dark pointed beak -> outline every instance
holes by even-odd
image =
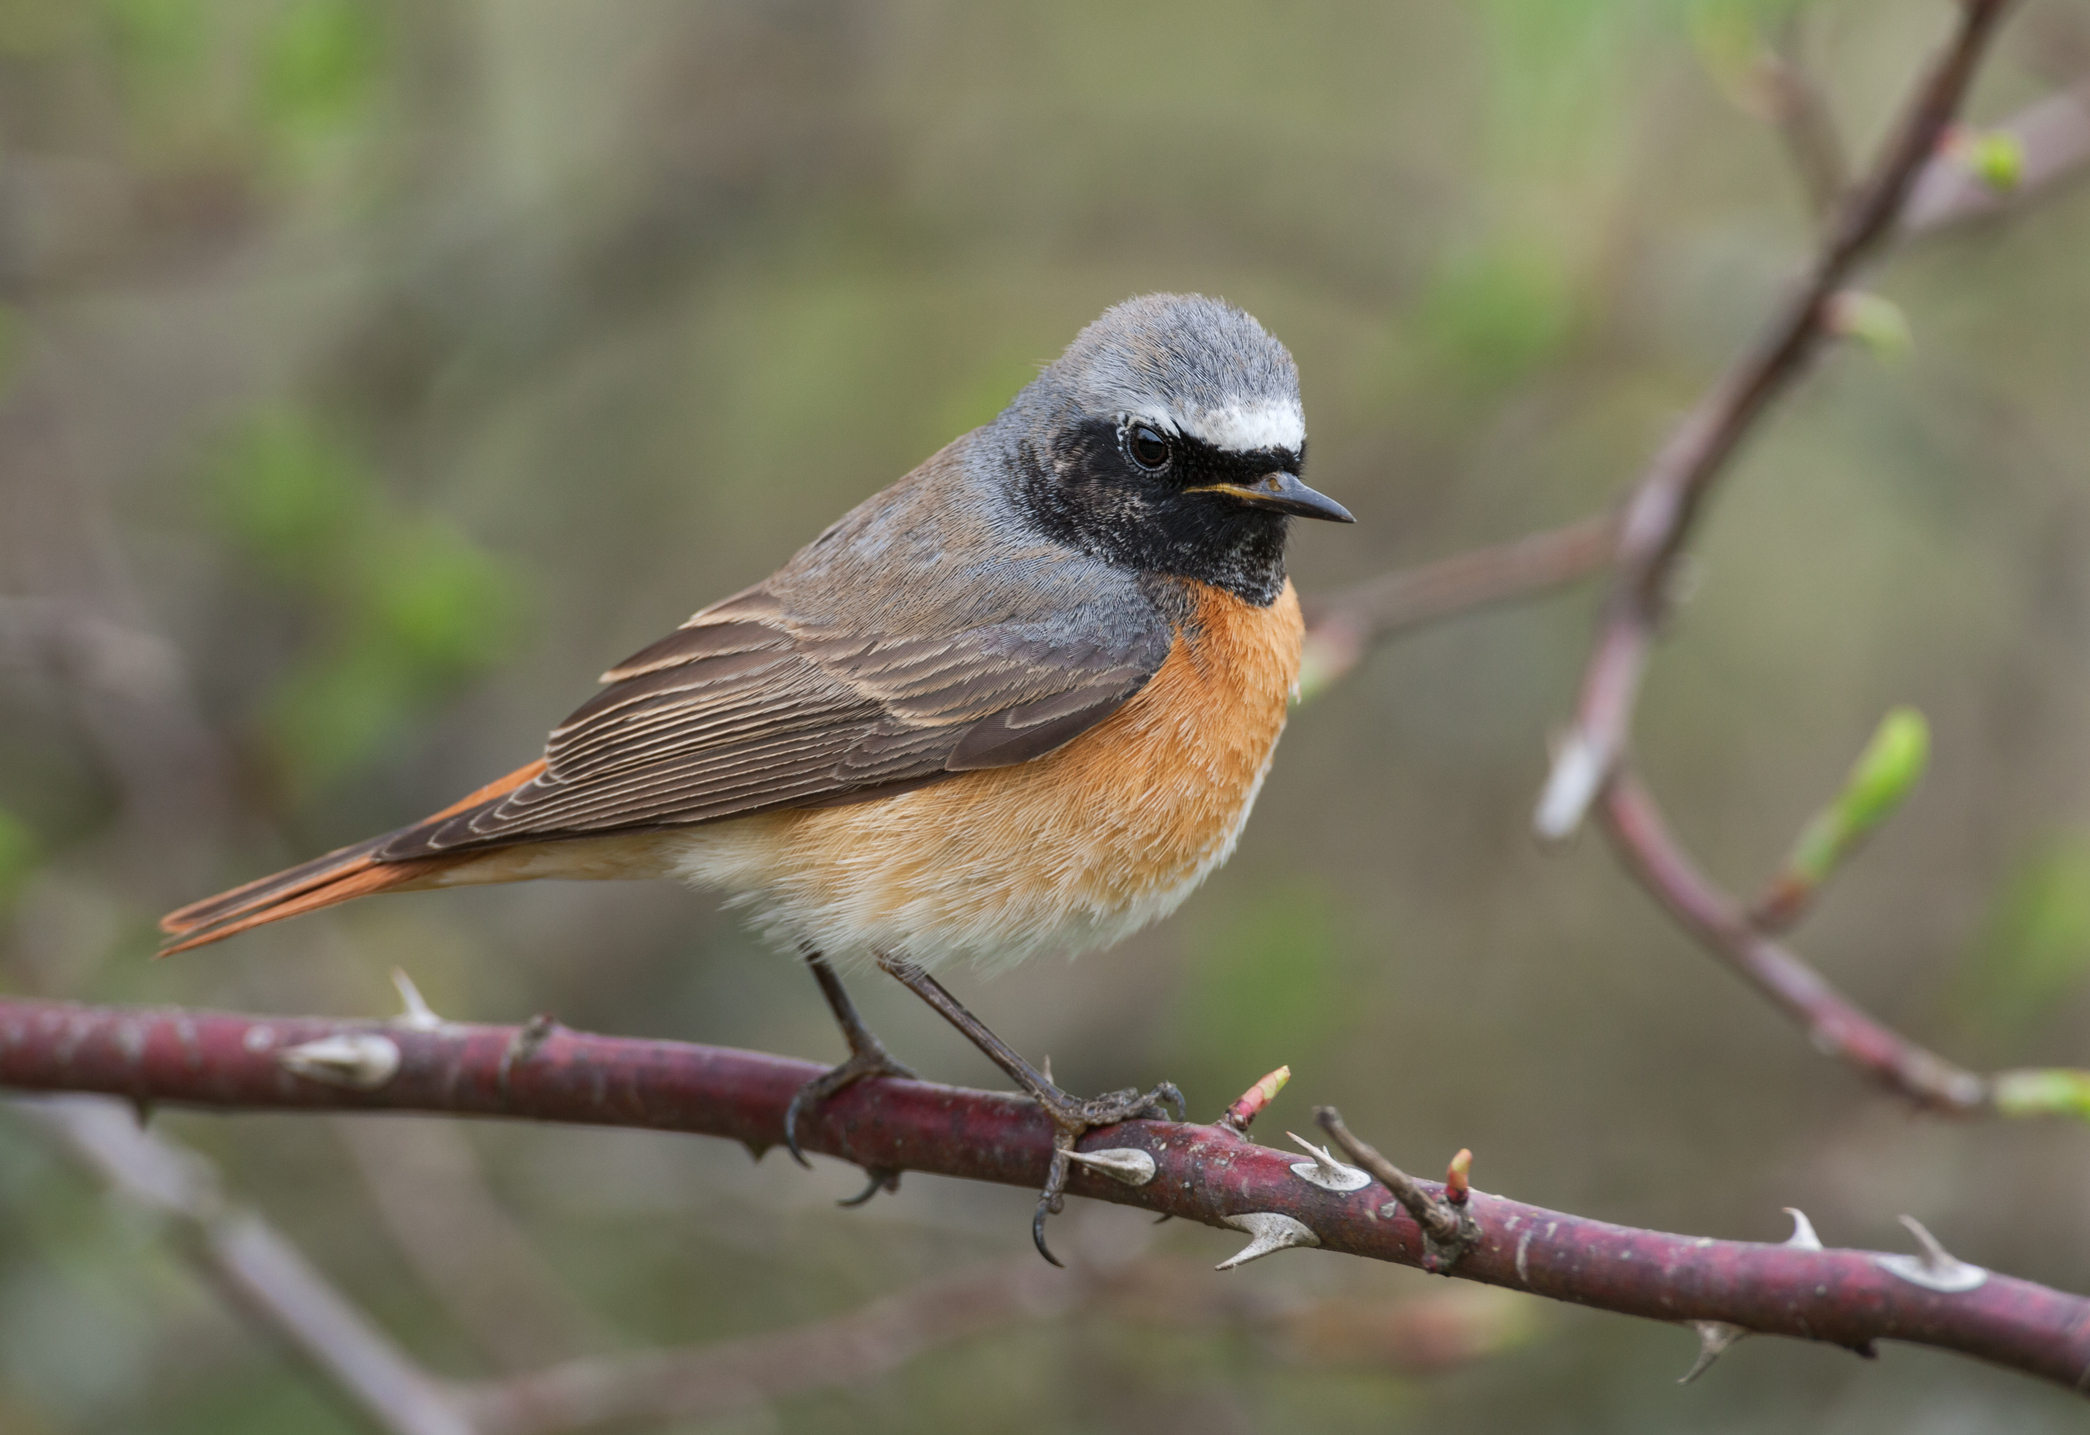
[[[1224,483],[1200,486],[1186,491],[1225,494],[1247,505],[1305,518],[1347,523],[1355,522],[1353,515],[1340,504],[1304,484],[1296,475],[1285,471],[1272,471],[1251,482],[1242,484]]]

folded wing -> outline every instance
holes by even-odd
[[[553,731],[540,775],[479,806],[401,833],[377,852],[381,860],[402,860],[481,846],[699,823],[790,807],[831,803],[972,769],[1014,764],[1040,757],[1105,718],[1146,683],[1166,657],[1172,635],[1157,616],[1149,625],[1066,644],[1018,622],[933,637],[877,638],[836,630],[809,632],[788,623],[769,594],[758,588],[706,610],[686,626],[605,674],[606,688]]]

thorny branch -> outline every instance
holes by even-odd
[[[1358,1303],[1287,1297],[1238,1286],[1192,1290],[1200,1274],[1185,1262],[1129,1251],[1113,1257],[1076,1248],[1071,1271],[1054,1271],[1027,1257],[932,1280],[850,1312],[776,1332],[706,1344],[551,1361],[518,1375],[484,1380],[450,1380],[425,1370],[354,1308],[262,1217],[229,1205],[204,1160],[140,1126],[126,1104],[92,1096],[18,1099],[11,1109],[44,1129],[121,1195],[179,1226],[182,1251],[216,1284],[391,1435],[554,1435],[653,1420],[713,1419],[810,1390],[860,1385],[928,1351],[1010,1325],[1097,1309],[1144,1322],[1227,1326],[1256,1337],[1279,1360],[1357,1359],[1412,1372],[1461,1364],[1517,1338],[1524,1324],[1512,1307],[1489,1301],[1433,1299]]]
[[[1433,1192],[1397,1167],[1373,1147],[1353,1135],[1334,1107],[1316,1107],[1316,1121],[1352,1159],[1393,1194],[1397,1202],[1424,1233],[1425,1246],[1423,1268],[1433,1273],[1448,1274],[1481,1237],[1471,1211],[1466,1177],[1472,1154],[1464,1150],[1452,1161],[1443,1193]]]
[[[0,1000],[0,1086],[105,1093],[138,1100],[250,1109],[423,1111],[672,1130],[737,1139],[758,1152],[780,1143],[791,1093],[820,1069],[811,1063],[693,1044],[588,1035],[552,1025],[523,1059],[510,1059],[525,1028],[444,1023],[437,1027],[117,1008]],[[2090,1381],[2090,1300],[1968,1265],[1929,1247],[1919,1256],[1695,1238],[1615,1226],[1466,1189],[1477,1238],[1452,1269],[1458,1277],[1630,1315],[1818,1340],[1866,1352],[1880,1338],[1947,1348],[2079,1390]],[[1325,1182],[1320,1163],[1251,1143],[1229,1128],[1134,1120],[1088,1137],[1088,1151],[1122,1153],[1117,1176],[1078,1168],[1070,1192],[1250,1234],[1252,1243],[1226,1266],[1293,1247],[1309,1247],[1423,1267],[1426,1234],[1383,1183]],[[882,1078],[847,1089],[801,1123],[801,1145],[870,1168],[920,1171],[1034,1189],[1051,1159],[1051,1127],[1034,1104],[1017,1096]],[[1440,1201],[1446,1188],[1418,1182]]]

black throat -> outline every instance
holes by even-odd
[[[1027,435],[1012,444],[1020,501],[1046,534],[1116,566],[1137,572],[1186,578],[1216,586],[1259,608],[1273,604],[1285,585],[1284,551],[1290,519],[1285,515],[1251,507],[1224,495],[1187,491],[1211,482],[1250,482],[1280,465],[1284,455],[1234,454],[1189,438],[1177,438],[1173,461],[1165,474],[1144,474],[1126,459],[1116,423],[1093,419],[1059,433],[1045,452]]]

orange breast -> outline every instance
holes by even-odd
[[[1219,589],[1196,585],[1196,612],[1152,681],[1117,713],[1067,746],[1031,763],[958,777],[879,802],[771,814],[677,833],[676,869],[689,880],[734,890],[754,921],[783,941],[813,946],[843,961],[885,950],[929,964],[957,958],[1015,960],[1049,946],[1078,948],[1116,939],[1173,909],[1231,850],[1267,769],[1297,676],[1303,627],[1290,584],[1270,608],[1256,608]]]

